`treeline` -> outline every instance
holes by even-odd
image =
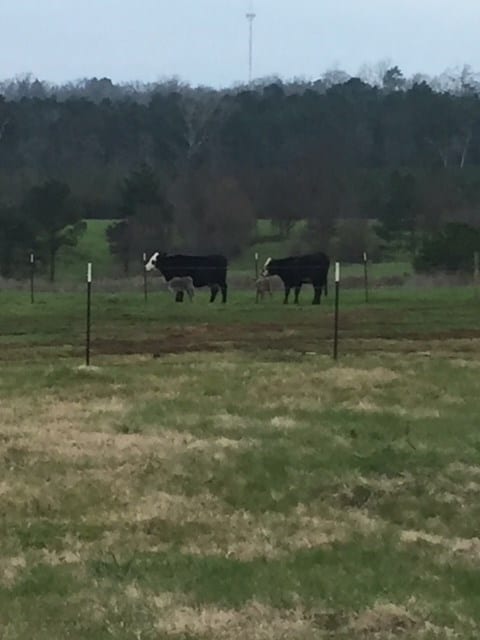
[[[300,249],[331,248],[341,259],[354,259],[365,248],[374,254],[396,246],[416,253],[422,240],[449,222],[480,224],[480,84],[468,68],[442,84],[418,77],[408,79],[394,66],[370,82],[337,72],[312,83],[265,82],[226,91],[189,87],[173,81],[158,85],[115,85],[108,79],[85,81],[76,85],[55,88],[30,78],[0,84],[0,268],[3,275],[11,275],[19,258],[31,247],[44,254],[53,278],[56,251],[64,243],[75,243],[85,218],[115,219],[107,234],[112,250],[128,273],[132,256],[153,249],[223,252],[233,257],[251,242],[258,219],[270,219],[285,237],[297,220],[306,221]]]

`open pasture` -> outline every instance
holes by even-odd
[[[321,307],[313,307],[311,287],[306,286],[301,294],[301,304],[283,306],[281,292],[259,304],[254,304],[254,292],[230,290],[228,304],[209,304],[207,291],[199,290],[193,303],[176,304],[169,293],[151,291],[146,305],[142,293],[96,293],[94,282],[92,310],[92,348],[94,356],[146,354],[153,355],[172,353],[239,350],[251,352],[270,351],[327,354],[332,351],[334,292],[322,300]],[[340,348],[345,354],[404,351],[415,352],[441,348],[446,339],[450,340],[449,350],[470,351],[474,346],[470,339],[480,338],[480,300],[469,287],[425,289],[401,288],[372,290],[370,303],[366,306],[362,290],[343,290],[341,294]],[[39,293],[33,306],[26,291],[4,291],[0,299],[0,360],[67,357],[81,358],[84,349],[86,301],[84,293]]]
[[[320,638],[477,639],[480,631],[480,493],[479,436],[480,304],[467,289],[429,291],[377,290],[367,308],[359,291],[342,293],[340,363],[331,362],[333,297],[320,307],[281,305],[280,298],[256,306],[248,295],[233,293],[227,306],[209,305],[201,293],[193,304],[176,305],[165,295],[153,294],[146,306],[140,295],[94,295],[92,369],[82,368],[85,313],[84,296],[41,294],[33,306],[25,293],[1,293],[0,312],[0,636],[2,640],[99,639],[306,639]]]

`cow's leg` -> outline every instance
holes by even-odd
[[[226,303],[227,301],[227,293],[228,287],[226,283],[223,285],[221,285],[222,303]]]
[[[182,303],[184,299],[184,292],[182,291],[178,291],[177,290],[175,299],[177,303]]]
[[[217,296],[219,289],[218,285],[212,285],[210,288],[211,293],[210,302],[211,303],[213,303],[215,300]]]
[[[288,300],[291,288],[290,286],[285,286],[285,291],[284,304],[288,304]]]
[[[295,304],[299,304],[299,294],[301,289],[301,285],[297,285],[294,290],[295,294],[295,298],[294,300]]]
[[[322,285],[317,285],[315,286],[314,287],[314,295],[313,304],[315,305],[319,305],[321,301],[322,287]]]

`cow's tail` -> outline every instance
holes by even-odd
[[[328,277],[326,277],[324,283],[324,291],[326,298],[328,295]]]

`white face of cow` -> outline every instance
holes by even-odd
[[[269,270],[269,265],[271,264],[272,260],[272,259],[270,256],[266,261],[263,268],[261,275],[264,277],[268,277],[270,275]]]
[[[159,255],[159,253],[155,252],[148,261],[145,266],[146,271],[150,272],[151,271],[156,268],[156,262]]]

